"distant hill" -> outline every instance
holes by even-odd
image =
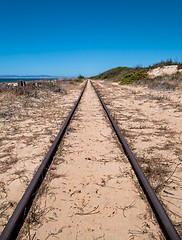
[[[57,76],[43,75],[0,75],[0,78],[57,78]]]
[[[117,68],[113,68],[98,75],[90,77],[92,78],[90,79],[106,79],[117,80],[123,77],[124,75],[138,71],[140,71],[145,68],[139,67],[134,68],[128,67],[115,67]]]
[[[58,79],[63,77],[54,76],[44,75],[25,75],[27,76],[23,75],[25,76],[13,75],[0,75],[0,85],[1,83],[10,82],[14,82],[18,80],[31,81],[38,80],[53,79]]]
[[[177,65],[178,67],[178,69],[182,69],[182,63],[174,61],[171,59],[168,60],[159,62],[147,67],[134,67],[136,68],[128,67],[119,67],[113,68],[97,75],[96,76],[92,76],[91,79],[98,79],[105,80],[103,79],[123,81],[124,79],[124,82],[132,82],[141,78],[146,78],[147,76],[147,72],[152,69],[159,68],[157,67],[161,68],[165,66]]]

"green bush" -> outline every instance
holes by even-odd
[[[133,83],[135,81],[143,79],[147,77],[148,75],[146,72],[142,71],[137,71],[139,72],[130,73],[123,76],[120,80],[120,85],[122,84],[126,84]]]
[[[154,64],[148,67],[150,69],[148,70],[153,69],[160,67],[168,66],[173,65],[178,65],[181,63],[177,61],[173,61],[170,57],[170,59],[165,60],[167,61],[162,60],[161,62],[157,63]]]
[[[80,75],[79,74],[78,79],[84,79],[84,76]]]
[[[182,63],[178,65],[178,70],[182,69]]]

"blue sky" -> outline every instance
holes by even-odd
[[[117,66],[133,66],[140,65],[147,66],[158,61],[172,58],[175,60],[182,61],[182,19],[181,14],[182,4],[181,0],[166,1],[160,0],[156,1],[132,0],[123,1],[115,0],[110,1],[96,0],[86,1],[76,0],[0,0],[0,75],[5,74],[45,74],[67,76],[76,76],[80,74],[87,76],[93,75]]]

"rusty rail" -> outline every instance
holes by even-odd
[[[181,239],[174,226],[168,216],[160,201],[159,200],[151,186],[144,174],[136,159],[133,154],[126,141],[122,135],[118,127],[111,116],[106,106],[100,96],[97,90],[91,80],[91,85],[92,85],[108,117],[117,136],[131,165],[144,192],[156,216],[160,226],[166,238],[166,239],[175,240],[179,240]]]
[[[3,240],[16,239],[17,236],[22,226],[31,206],[34,198],[35,198],[36,193],[40,186],[44,178],[51,163],[59,145],[69,124],[74,113],[80,101],[86,87],[87,83],[87,81],[79,97],[64,123],[60,131],[54,141],[45,157],[34,176],[17,206],[9,220],[2,233],[0,237],[0,240]]]

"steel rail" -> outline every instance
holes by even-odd
[[[76,109],[80,101],[86,87],[87,83],[87,81],[79,97],[70,113],[62,126],[60,131],[54,141],[42,162],[30,183],[21,199],[18,204],[7,224],[4,229],[0,237],[0,240],[3,240],[16,239],[17,236],[21,228],[30,208],[37,191],[39,188],[53,159],[53,158],[62,139],[67,128]]]
[[[100,96],[97,90],[91,80],[91,85],[92,85],[108,117],[117,136],[131,165],[143,190],[146,195],[149,202],[156,216],[160,226],[166,238],[166,239],[175,240],[181,240],[181,239],[173,224],[172,223],[167,214],[161,203],[155,193],[147,179],[137,161],[128,145],[126,141],[122,135],[118,127],[111,116],[106,106]]]

